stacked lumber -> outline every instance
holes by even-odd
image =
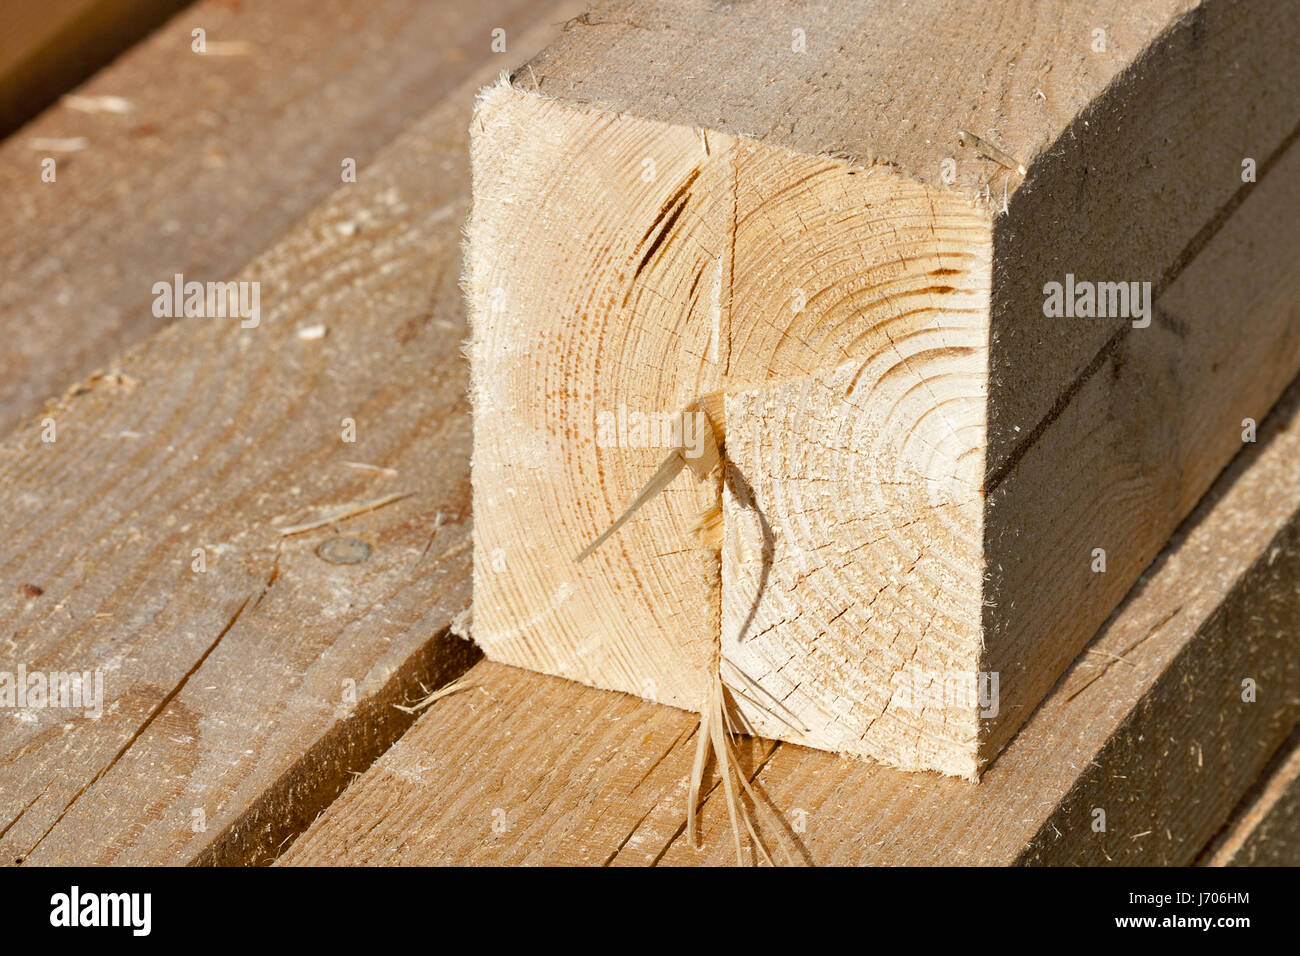
[[[495,27],[522,42],[522,25],[539,12],[526,0],[485,0],[469,15],[445,5],[392,0],[360,6],[340,0],[289,0],[238,7],[213,0],[194,5],[0,145],[0,213],[11,226],[0,235],[0,335],[8,345],[0,358],[0,428],[6,433],[39,411],[44,400],[99,369],[170,321],[155,312],[152,284],[181,272],[190,282],[226,280],[339,188],[348,165],[361,172],[404,127],[471,75],[486,76],[500,58],[483,38]],[[42,162],[54,161],[55,183],[42,182]],[[205,54],[194,51],[194,29],[205,30]],[[444,55],[428,55],[435,38]],[[518,41],[508,49],[520,56],[525,50]]]
[[[49,0],[39,4],[10,4],[4,12],[4,29],[0,34],[0,135],[10,134],[65,89],[80,82],[185,5],[185,0]]]
[[[1233,818],[1201,859],[1204,864],[1214,866],[1300,866],[1300,734],[1293,733],[1291,738],[1272,760],[1270,766],[1254,786]]]
[[[741,858],[799,864],[1300,864],[1296,822],[1300,685],[1300,386],[1297,373],[1296,104],[1297,15],[1285,4],[999,2],[972,18],[962,3],[560,3],[247,5],[201,0],[0,145],[0,206],[9,213],[0,286],[0,528],[0,860],[8,864],[733,864],[742,822],[759,835]],[[152,284],[187,279],[261,284],[260,320],[158,315]],[[6,700],[17,672],[101,678],[98,706],[72,709]],[[1081,318],[1077,282],[1139,281],[1140,315]],[[33,143],[84,140],[42,184]],[[972,681],[992,696],[957,702],[932,694]],[[197,25],[222,52],[200,58],[189,46]],[[1063,315],[1045,316],[1046,285],[1059,279]]]

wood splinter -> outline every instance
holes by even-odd
[[[1009,153],[981,137],[967,131],[958,129],[958,138],[964,146],[970,146],[982,155],[1004,167],[1024,176],[1027,172],[1026,167]]]
[[[696,749],[687,793],[687,833],[692,845],[699,847],[697,813],[704,776],[711,751],[715,759],[725,798],[738,864],[745,864],[741,837],[742,827],[748,834],[758,858],[770,865],[773,861],[757,831],[753,817],[741,797],[743,791],[757,806],[758,800],[748,779],[739,766],[733,743],[738,730],[727,702],[727,689],[721,675],[721,647],[715,653],[707,694],[701,704]],[[666,489],[682,470],[689,468],[699,481],[707,478],[722,464],[722,450],[702,401],[682,412],[679,435],[687,435],[687,416],[695,416],[698,454],[691,454],[684,440],[672,450],[619,516],[590,544],[576,556],[575,562],[581,562],[603,544],[644,505]],[[690,527],[691,534],[701,548],[715,552],[721,548],[723,527],[720,489],[719,502],[699,513]]]

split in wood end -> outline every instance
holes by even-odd
[[[631,502],[606,530],[574,557],[578,564],[586,559],[621,527],[645,504],[665,489],[683,468],[689,468],[698,480],[705,480],[721,463],[721,451],[710,417],[703,409],[702,404],[698,404],[682,413],[683,420],[693,413],[698,415],[696,430],[698,452],[689,451],[684,444],[680,444],[671,451]],[[681,435],[686,433],[684,420]]]

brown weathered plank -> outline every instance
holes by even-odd
[[[1210,866],[1300,866],[1300,731],[1296,731],[1279,751],[1228,824],[1199,861]]]
[[[474,653],[446,630],[469,600],[468,420],[460,355],[459,226],[469,205],[465,140],[474,90],[497,70],[485,46],[468,82],[414,125],[275,246],[237,275],[261,283],[262,323],[246,330],[237,319],[191,318],[176,321],[47,409],[56,440],[45,444],[41,423],[25,425],[0,447],[0,619],[0,672],[101,671],[105,706],[98,720],[69,709],[9,707],[0,716],[0,861],[42,863],[249,862],[267,859],[400,733],[409,718],[392,707],[469,665]],[[514,36],[519,47],[538,49],[573,7],[535,8],[536,27]],[[350,504],[382,500],[383,506],[295,534],[280,533]],[[344,418],[355,420],[356,442],[343,439]],[[196,573],[194,549],[203,549],[206,569]]]
[[[358,4],[334,0],[290,0],[244,4],[205,0],[190,7],[76,91],[81,98],[118,97],[131,105],[129,113],[86,112],[86,100],[58,103],[0,146],[0,316],[0,435],[68,387],[168,321],[154,315],[152,285],[180,273],[197,282],[227,278],[339,186],[345,157],[363,170],[379,148],[465,78],[487,56],[504,67],[522,52],[510,42],[537,9],[529,0],[485,0],[472,6],[405,0]],[[90,145],[76,152],[52,151],[48,142],[82,138]],[[491,29],[506,29],[508,53],[493,55]],[[193,53],[191,30],[205,29],[208,55]],[[57,181],[43,183],[41,161],[55,159]]]
[[[744,761],[768,807],[757,814],[778,859],[824,864],[1182,863],[1190,861],[1218,828],[1300,715],[1300,588],[1300,386],[1294,386],[1260,430],[1260,439],[1234,461],[1095,640],[978,784],[897,770],[789,745],[749,740]],[[464,689],[439,701],[296,841],[280,860],[286,864],[544,863],[713,864],[734,861],[724,810],[714,791],[702,814],[704,851],[689,848],[683,835],[685,795],[696,719],[691,715],[484,661],[466,675]],[[1244,679],[1256,681],[1256,700],[1242,700]],[[1092,830],[1098,808],[1106,812],[1106,832]]]

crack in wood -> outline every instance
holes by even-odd
[[[255,607],[275,580],[279,560],[267,581],[259,592],[246,598],[214,640],[204,651],[171,691],[158,703],[142,723],[117,752],[111,760],[77,791],[51,824],[23,857],[28,858],[63,820],[80,798],[112,769],[184,688],[188,682],[232,629],[251,602]]]

